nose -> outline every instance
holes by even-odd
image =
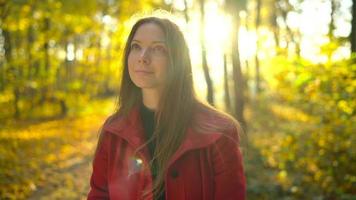
[[[149,48],[144,48],[146,49],[142,49],[142,51],[139,57],[139,63],[149,64],[150,62],[149,52]]]

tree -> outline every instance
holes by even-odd
[[[233,27],[232,34],[232,59],[233,71],[234,93],[235,98],[234,103],[234,114],[237,119],[241,123],[243,127],[246,127],[246,123],[244,117],[244,79],[241,67],[239,49],[239,43],[238,39],[240,24],[240,17],[239,15],[240,11],[246,8],[247,0],[241,0],[237,1],[229,0],[225,2],[227,12],[232,16],[232,23]]]
[[[14,1],[0,1],[0,40],[4,42],[0,47],[0,51],[4,53],[4,59],[0,59],[0,97],[8,100],[0,105],[5,108],[4,116],[11,115],[16,118],[22,117],[27,118],[60,115],[64,115],[73,107],[82,105],[87,101],[100,95],[112,94],[118,83],[117,79],[118,73],[114,72],[120,65],[120,54],[127,27],[124,22],[134,13],[151,7],[150,1],[146,0],[134,5],[127,0],[117,1],[110,1],[80,0],[75,1],[67,0],[49,1],[27,0],[18,0]]]
[[[356,0],[353,0],[352,8],[351,12],[352,12],[351,31],[350,36],[351,49],[351,53],[355,53],[356,51]]]
[[[202,61],[202,65],[207,86],[207,101],[212,105],[214,105],[214,97],[213,84],[212,80],[210,76],[209,69],[207,62],[206,50],[205,43],[205,32],[204,34],[205,28],[205,10],[204,8],[205,4],[205,0],[199,0],[201,19],[200,25],[201,23],[200,32],[200,37],[201,51]]]
[[[224,57],[224,95],[225,93],[224,97],[225,107],[227,111],[230,111],[231,109],[230,94],[229,83],[228,85],[229,81],[229,78],[227,68],[227,56],[225,52],[223,59]]]
[[[295,12],[300,12],[300,10],[297,10],[295,6],[291,4],[291,2],[287,0],[278,0],[276,6],[277,13],[280,13],[280,16],[283,21],[285,28],[286,33],[285,35],[286,45],[285,52],[287,56],[289,52],[289,48],[290,44],[295,44],[294,53],[298,56],[296,57],[300,57],[300,35],[299,30],[292,30],[290,26],[288,25],[287,20],[288,13],[292,11]],[[292,2],[296,4],[301,3],[299,2]]]
[[[262,1],[260,0],[256,0],[256,17],[255,21],[256,33],[257,36],[256,41],[256,45],[255,62],[255,77],[256,93],[259,94],[260,92],[260,65],[258,56],[260,44],[259,37],[259,27],[261,23],[261,13]]]
[[[271,13],[270,20],[269,20],[273,33],[275,42],[276,50],[277,54],[279,54],[280,42],[280,38],[279,40],[280,34],[279,27],[277,21],[277,14],[278,10],[277,6],[278,0],[273,0],[271,4],[271,10],[270,15]]]

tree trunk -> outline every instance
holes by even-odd
[[[255,63],[255,78],[256,94],[258,95],[260,92],[260,65],[258,55],[260,43],[259,45],[259,28],[261,21],[261,8],[262,4],[261,0],[257,0],[256,5],[256,19],[255,23],[257,39],[256,37],[256,46]]]
[[[278,56],[280,52],[279,48],[280,49],[279,31],[279,28],[277,22],[277,13],[278,11],[277,0],[275,0],[273,1],[272,10],[271,14],[272,13],[270,21],[270,23],[272,27],[275,43],[275,50],[277,54]]]
[[[294,36],[292,31],[288,25],[287,20],[287,15],[289,11],[284,9],[279,6],[278,5],[279,9],[280,13],[281,11],[281,16],[285,25],[286,29],[286,35],[285,33],[286,43],[285,54],[288,58],[289,51],[289,47],[290,43],[293,43],[294,41]]]
[[[44,20],[44,30],[45,38],[45,42],[43,46],[44,56],[44,60],[45,72],[46,76],[48,75],[48,71],[50,66],[49,51],[49,35],[50,21],[49,17],[46,17]]]
[[[40,74],[42,84],[40,90],[40,94],[41,98],[39,102],[39,105],[42,106],[48,99],[49,86],[49,82],[48,82],[50,74],[49,70],[50,66],[49,49],[49,39],[50,19],[47,15],[47,17],[45,17],[43,23],[44,43],[42,47],[42,49],[44,57],[43,63],[44,67],[44,69],[41,69]]]
[[[239,53],[238,31],[240,26],[240,21],[239,16],[237,13],[234,17],[233,21],[233,25],[232,44],[232,55],[233,73],[234,89],[234,93],[236,100],[234,101],[235,105],[235,115],[237,119],[242,125],[245,129],[246,127],[246,123],[244,117],[244,86],[243,75],[242,73],[240,60]]]
[[[6,30],[2,28],[2,33],[1,35],[4,43],[4,47],[3,47],[5,51],[5,59],[0,61],[0,91],[2,91],[5,89],[6,79],[6,63],[7,57],[10,55],[7,55],[8,51],[7,49],[10,47],[11,49],[11,45],[7,44],[8,40],[7,41],[6,37],[9,37],[9,32],[5,33],[6,31]],[[8,15],[9,13],[9,6],[7,6],[9,3],[9,1],[1,1],[0,4],[0,27],[3,27],[3,23]],[[4,34],[8,34],[7,36]]]
[[[207,86],[207,102],[208,100],[209,104],[214,105],[213,82],[210,76],[209,69],[207,62],[206,54],[205,41],[205,32],[204,34],[205,28],[205,12],[204,5],[205,7],[205,2],[204,0],[200,0],[199,3],[200,3],[201,23],[200,36],[202,60],[202,65],[206,82]]]
[[[104,94],[105,96],[110,95],[111,91],[110,93],[109,81],[112,75],[110,73],[110,67],[112,59],[111,51],[112,47],[110,42],[109,44],[106,48],[106,53],[107,65],[108,67],[104,69],[104,76],[106,77],[103,82],[103,88]],[[112,33],[109,33],[109,38],[113,37],[112,36]]]
[[[336,5],[335,0],[330,0],[331,7],[330,20],[328,34],[329,40],[332,41],[334,37],[333,33],[335,29],[334,17],[336,8]]]
[[[328,33],[329,42],[333,42],[335,40],[334,36],[335,24],[335,19],[336,4],[335,0],[330,0],[330,8],[331,10],[330,15],[330,19]],[[334,52],[335,51],[331,50],[326,52],[329,63],[330,62],[332,61],[332,56]]]
[[[353,0],[352,11],[352,18],[351,27],[352,25],[350,37],[351,49],[351,53],[355,53],[356,51],[356,0]]]
[[[5,88],[5,62],[2,60],[0,60],[0,92],[2,92]]]
[[[8,70],[9,74],[11,74],[10,77],[10,85],[11,83],[13,87],[12,92],[14,97],[13,102],[13,107],[14,111],[13,116],[16,120],[17,119],[20,117],[19,100],[19,90],[17,84],[13,82],[16,81],[16,70],[12,62],[13,59],[12,50],[11,36],[9,31],[5,29],[2,30],[2,31],[4,38],[4,43],[5,57],[6,63]]]
[[[188,23],[190,19],[189,20],[188,7],[187,0],[184,0],[184,7],[185,5],[184,10],[184,15],[186,23],[188,24]]]
[[[227,111],[231,111],[231,109],[230,94],[228,81],[229,79],[227,69],[227,56],[228,55],[224,54],[224,91],[225,95],[224,96],[225,106],[225,110]]]
[[[28,69],[27,78],[28,80],[32,80],[34,73],[33,59],[32,48],[34,40],[34,35],[33,31],[34,31],[32,23],[30,23],[30,24],[27,31],[27,44],[26,48],[27,54],[27,59]]]
[[[8,30],[4,29],[2,31],[4,38],[4,44],[5,56],[6,62],[9,68],[10,68],[12,60],[12,50],[11,39],[10,32]]]

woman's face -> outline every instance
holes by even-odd
[[[157,25],[153,23],[144,23],[137,29],[132,41],[130,45],[130,51],[128,57],[128,68],[130,77],[134,84],[138,87],[142,89],[155,89],[161,91],[162,87],[164,84],[166,77],[168,61],[168,50],[165,44],[165,38],[164,33],[161,28]]]

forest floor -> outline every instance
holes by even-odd
[[[89,182],[91,171],[91,163],[98,137],[98,132],[107,115],[113,110],[113,99],[107,99],[89,103],[85,109],[74,117],[61,117],[45,120],[18,121],[1,125],[0,132],[0,199],[24,199],[43,200],[48,199],[52,200],[59,199],[82,199],[86,196],[89,189]]]
[[[33,124],[11,125],[0,131],[0,144],[5,146],[0,148],[2,154],[0,167],[2,170],[0,174],[0,191],[0,199],[28,199],[32,200],[79,199],[85,199],[89,189],[89,181],[92,169],[91,163],[98,137],[98,131],[101,125],[112,108],[112,100],[106,100],[93,106],[102,111],[99,113],[93,113],[74,118],[65,118],[46,121]],[[275,119],[266,107],[256,106],[258,103],[250,103],[246,110],[246,116],[249,126],[247,134],[248,138],[248,145],[243,151],[245,162],[245,168],[248,185],[248,195],[249,199],[279,199],[282,189],[275,179],[277,172],[269,168],[264,165],[266,159],[261,154],[262,149],[255,140],[262,138],[266,139],[272,133],[277,130],[279,125],[275,123]]]

